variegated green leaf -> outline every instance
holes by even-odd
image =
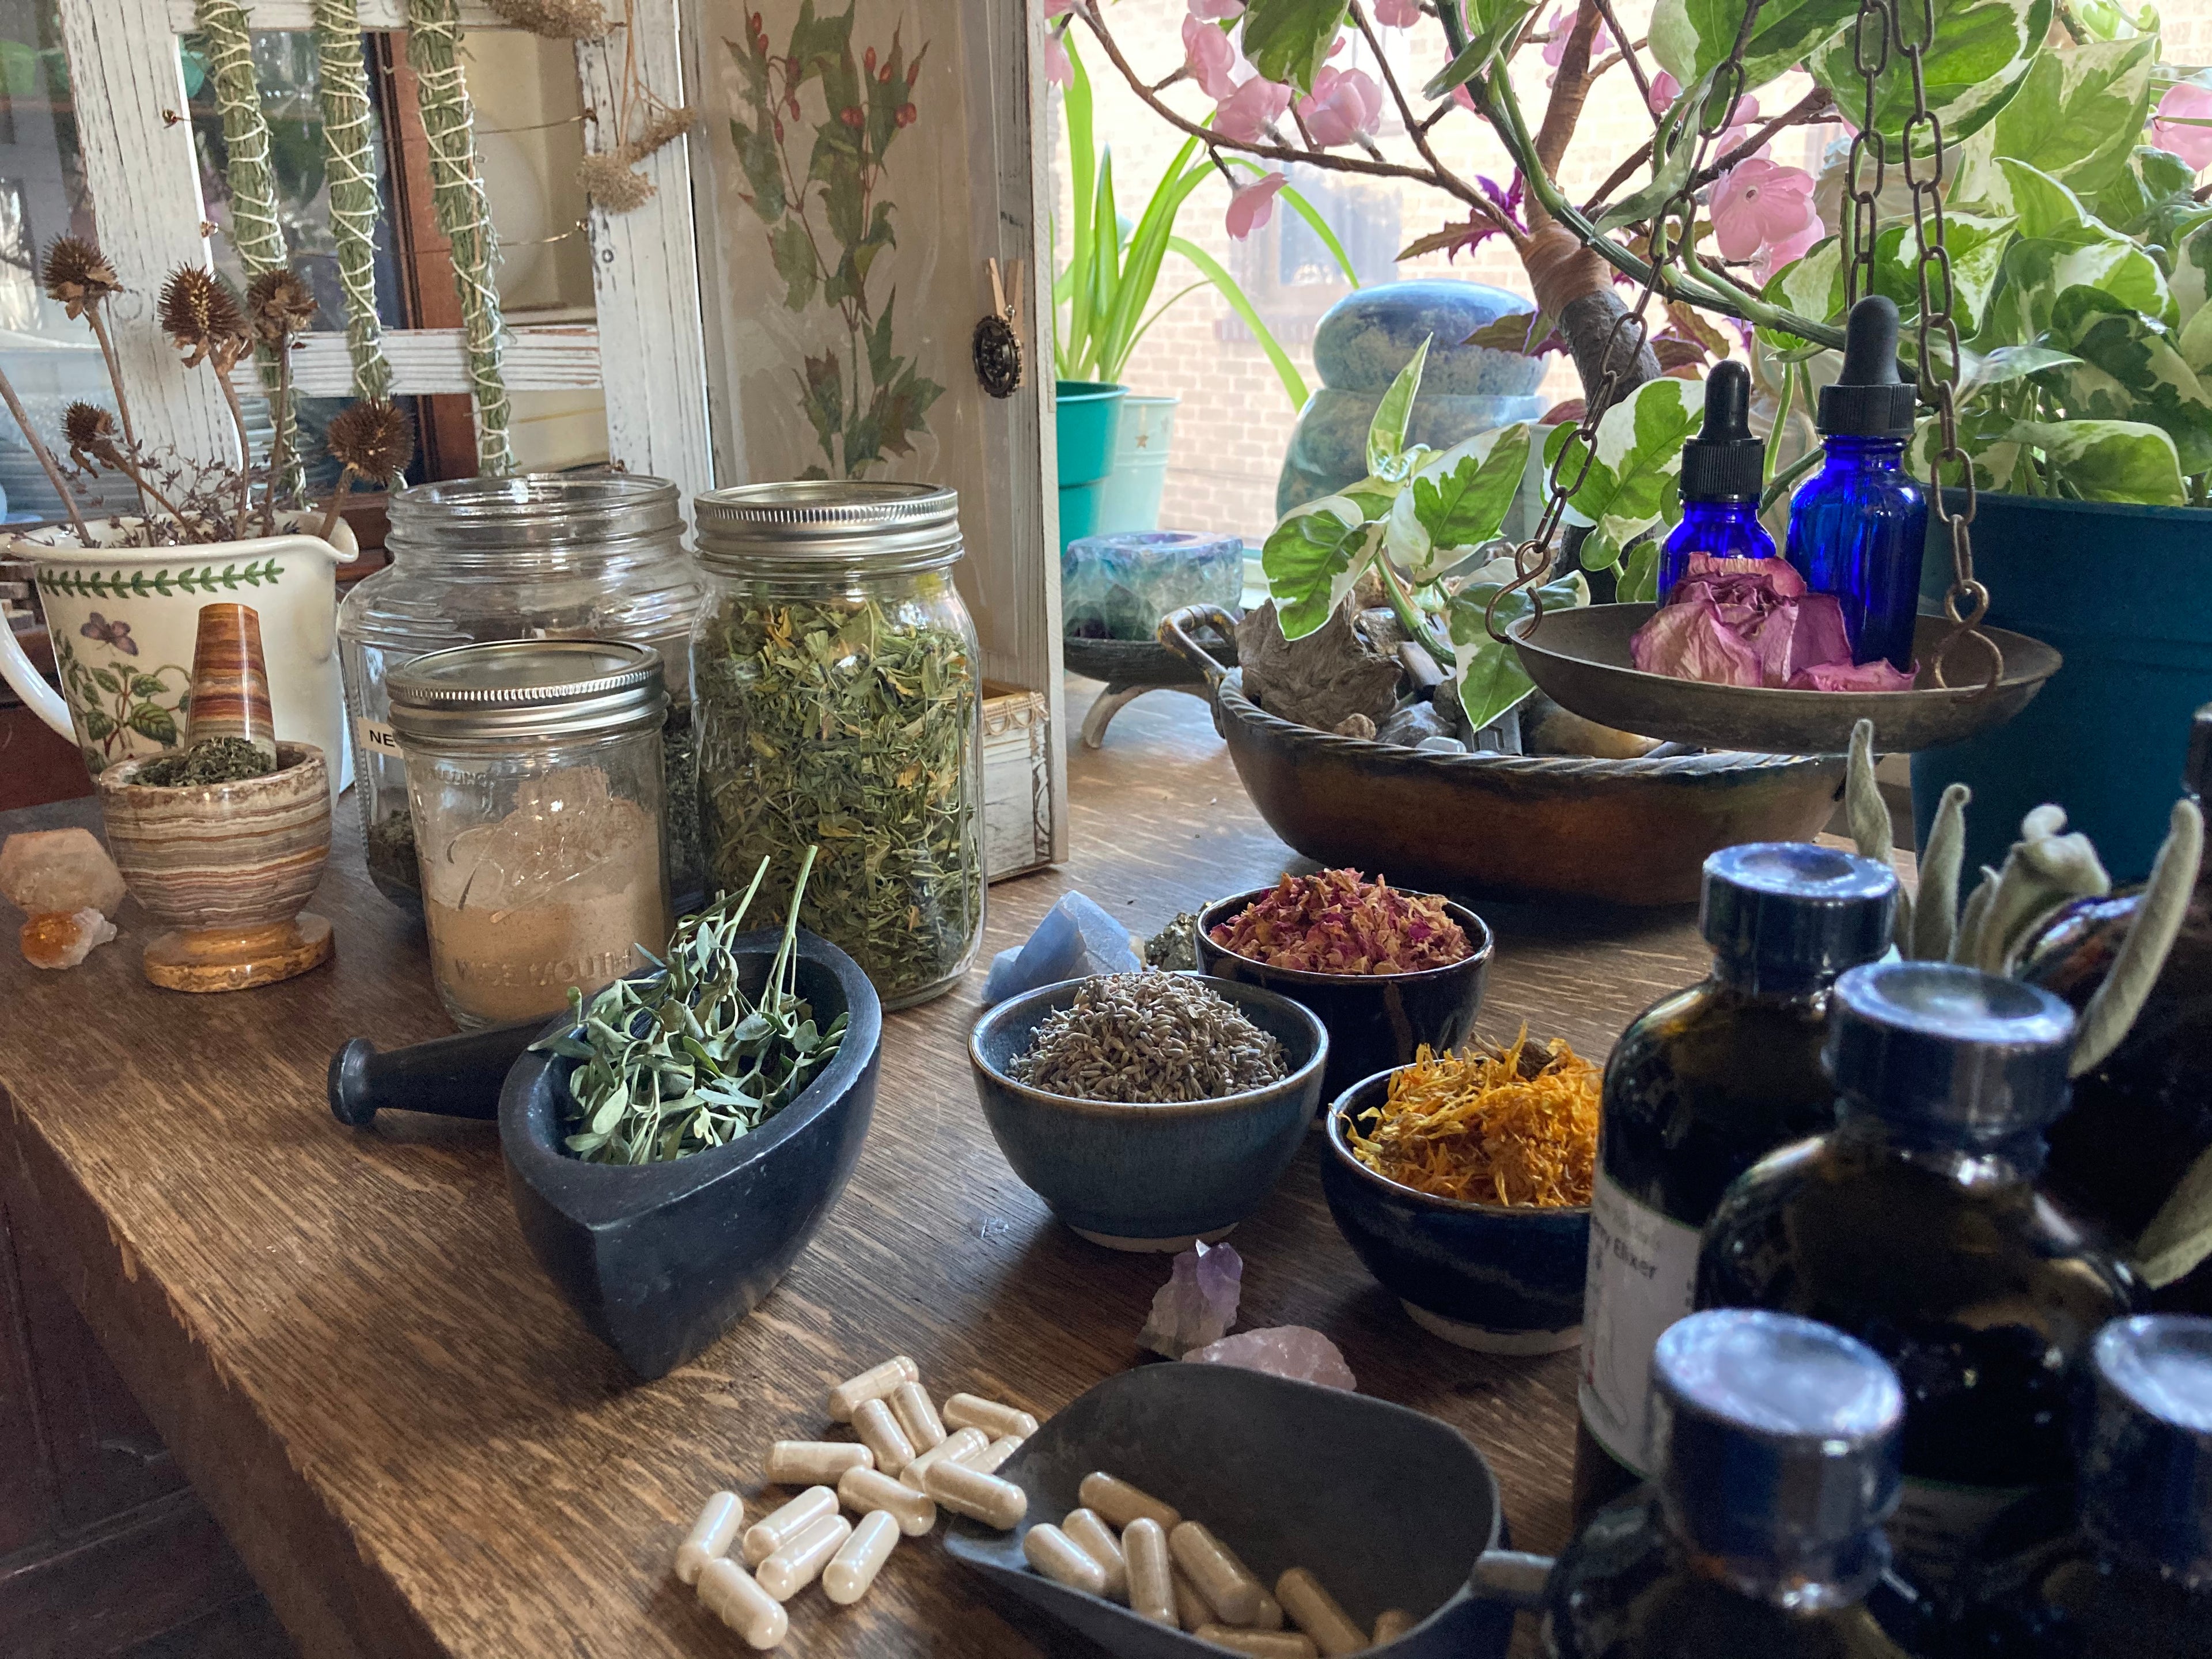
[[[1263,544],[1262,565],[1285,638],[1294,641],[1320,629],[1351,592],[1368,550],[1370,532],[1361,507],[1344,495],[1325,497],[1294,510],[1279,523]]]
[[[2014,218],[2022,236],[2048,237],[2088,222],[2092,217],[2078,196],[2064,183],[2029,163],[2002,155],[1996,160],[1996,183],[1991,195],[1998,209]]]
[[[1468,45],[1422,88],[1424,98],[1439,100],[1483,73],[1496,57],[1517,33],[1534,6],[1531,0],[1474,0],[1464,9],[1469,37]]]
[[[2081,361],[2057,374],[2070,418],[2143,422],[2157,427],[2172,439],[2185,475],[2212,467],[2212,400],[2165,328],[2136,313],[2113,296],[2094,288],[2076,287],[2062,293],[2054,307],[2050,338]]]
[[[1644,383],[1599,420],[1593,464],[1568,503],[1569,521],[1595,526],[1581,551],[1585,568],[1608,568],[1632,539],[1661,522],[1680,470],[1682,446],[1702,422],[1703,397],[1701,386],[1668,375]],[[1581,465],[1575,453],[1564,457],[1565,477],[1571,478]],[[1551,441],[1578,449],[1572,428],[1562,428],[1567,437]]]
[[[2188,499],[2173,443],[2163,431],[2147,424],[2116,421],[2080,420],[2053,422],[2018,422],[2009,430],[2012,440],[2042,450],[2054,474],[2087,500],[2155,505],[2185,505]]]
[[[2051,326],[2052,311],[2060,295],[2075,286],[2100,290],[2132,310],[2171,326],[2178,320],[2178,310],[2162,271],[2154,256],[2135,243],[2092,220],[2051,236],[2019,238],[2006,250],[2003,281],[1975,343],[1977,349],[2037,342]]]
[[[1692,87],[1730,56],[1746,13],[1743,0],[1659,0],[1653,13],[1649,39],[1653,54],[1681,87]],[[1835,34],[1857,13],[1857,6],[1844,0],[1766,0],[1760,9],[1744,55],[1746,89],[1756,88],[1801,61],[1814,46]]]
[[[1517,652],[1509,644],[1492,639],[1486,621],[1489,604],[1516,575],[1513,560],[1503,558],[1489,562],[1472,574],[1447,601],[1446,621],[1453,643],[1462,705],[1476,731],[1497,720],[1529,695],[1534,687],[1521,666]],[[1588,582],[1577,573],[1543,586],[1540,591],[1546,610],[1577,608],[1589,603]],[[1501,629],[1532,612],[1534,604],[1526,590],[1518,590],[1498,602],[1497,615]]]
[[[1844,315],[1845,288],[1839,239],[1832,237],[1815,244],[1806,254],[1774,274],[1762,291],[1765,301],[1817,321],[1836,321]],[[1762,326],[1758,331],[1760,338],[1778,351],[1803,351],[1810,343],[1796,336]]]
[[[1994,218],[1961,212],[1944,215],[1944,245],[1948,253],[1953,288],[1949,303],[1963,335],[1971,333],[1983,316],[2001,272],[2004,253],[2014,238],[2017,222],[2008,216]],[[1905,317],[1918,316],[1918,242],[1910,222],[1886,228],[1876,238],[1875,291],[1893,299]],[[1941,276],[1930,267],[1931,298],[1939,314],[1947,297],[1940,291]]]
[[[1992,123],[1997,155],[2030,165],[2080,193],[2100,190],[2120,176],[2142,135],[2149,104],[2152,74],[2160,43],[2154,36],[2123,40],[2086,43],[2064,51],[2045,50],[2036,54],[2018,90]]]
[[[2205,307],[2208,297],[2212,297],[2212,223],[2197,227],[2184,238],[2172,254],[2171,289],[2179,321],[2186,326]]]
[[[1926,106],[1938,118],[1947,142],[1956,143],[1995,118],[2016,93],[2051,26],[2052,0],[1936,0],[1936,40],[1922,56]],[[1863,108],[1863,81],[1855,65],[1856,21],[1831,36],[1811,54],[1807,65],[1815,82],[1829,90],[1846,111],[1858,112]],[[1905,56],[1893,46],[1877,85],[1875,127],[1894,142],[1913,109],[1915,90]]]
[[[1242,43],[1244,54],[1262,77],[1310,92],[1315,76],[1337,40],[1346,14],[1346,0],[1251,0],[1243,15]]]
[[[1365,446],[1366,463],[1370,474],[1382,475],[1404,448],[1407,427],[1419,386],[1425,362],[1433,337],[1427,335],[1381,399],[1370,423]]]
[[[2185,161],[2165,150],[2137,144],[2118,173],[2094,198],[2097,217],[2117,230],[2160,248],[2177,249],[2193,231],[2212,220],[2212,206],[2195,200],[2195,174]]]
[[[1431,581],[1467,550],[1498,536],[1525,475],[1532,428],[1525,422],[1482,433],[1429,459],[1391,506],[1384,546],[1391,557],[1416,584]]]

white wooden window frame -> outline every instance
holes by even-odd
[[[204,375],[182,375],[152,323],[153,299],[167,271],[181,263],[210,261],[198,173],[186,105],[178,36],[197,30],[192,0],[58,0],[90,198],[103,248],[130,292],[120,310],[124,380],[144,424],[191,453],[234,453],[235,441],[218,392]],[[688,146],[667,146],[644,164],[658,189],[643,207],[625,215],[589,215],[596,318],[592,323],[510,326],[502,374],[509,392],[601,390],[611,454],[632,471],[672,478],[688,495],[714,487]],[[398,395],[465,393],[471,389],[459,330],[392,330],[383,335]],[[684,70],[676,0],[639,0],[634,15],[639,68],[648,83],[679,102]],[[312,336],[295,356],[295,384],[307,395],[345,397],[352,380],[342,334]],[[624,44],[619,31],[574,48],[590,140],[593,112],[610,109]],[[306,32],[313,27],[308,0],[247,0],[250,28]],[[405,29],[404,0],[365,0],[360,9],[363,30]],[[471,35],[507,27],[479,3],[463,3],[462,21]],[[240,384],[258,391],[258,378],[244,365]]]

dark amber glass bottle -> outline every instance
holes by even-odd
[[[1893,1370],[1866,1345],[1809,1320],[1760,1311],[1730,1310],[1695,1315],[1674,1323],[1656,1342],[1651,1364],[1650,1453],[1656,1465],[1652,1485],[1598,1511],[1562,1556],[1546,1588],[1545,1638],[1555,1659],[1903,1659],[1864,1604],[1891,1559],[1882,1525],[1898,1499],[1904,1394]]]
[[[2187,1170],[2212,1146],[2212,854],[2201,859],[2194,892],[2164,966],[2129,1033],[2106,1060],[2075,1083],[2072,1104],[2051,1130],[2045,1186],[2068,1210],[2121,1241],[2132,1240],[2158,1212]],[[2020,976],[2054,992],[2081,1011],[2099,989],[2136,915],[2137,890],[2070,905],[2029,945]],[[2153,1293],[2151,1304],[2159,1310],[2212,1315],[2212,1261]],[[2201,804],[2212,800],[2212,704],[2195,715],[2185,785]]]
[[[1715,955],[1708,979],[1657,1003],[1631,1024],[1612,1052],[1605,1074],[1586,1292],[1574,1482],[1574,1516],[1577,1522],[1644,1479],[1646,1397],[1653,1346],[1662,1331],[1691,1310],[1699,1233],[1729,1185],[1765,1153],[1832,1124],[1834,1092],[1820,1065],[1829,990],[1839,973],[1882,955],[1892,933],[1897,882],[1887,866],[1825,847],[1793,842],[1740,845],[1715,854],[1705,863],[1699,925]]]
[[[2107,1325],[2092,1345],[2089,1364],[2093,1392],[2083,1429],[2080,1529],[2065,1541],[1979,1573],[1969,1611],[1943,1651],[1947,1659],[2196,1659],[2212,1654],[2212,1319],[2147,1315]]]
[[[1910,1400],[1903,1454],[1906,1490],[1890,1532],[1909,1578],[1943,1597],[1961,1561],[2000,1523],[2011,1524],[2071,1480],[2069,1402],[2082,1356],[2097,1329],[2133,1307],[2133,1279],[2036,1188],[2045,1128],[2063,1108],[2073,1018],[2057,998],[2028,986],[1947,964],[1891,961],[1856,969],[1838,980],[1832,997],[1826,1060],[1842,1102],[1835,1130],[1764,1158],[1725,1195],[1705,1233],[1698,1268],[1698,1305],[1774,1307],[1820,1320],[1861,1337],[1897,1367]]]

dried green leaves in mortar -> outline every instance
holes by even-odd
[[[958,970],[974,945],[981,919],[981,802],[973,768],[978,695],[969,643],[958,630],[933,621],[923,605],[866,599],[773,605],[733,595],[695,641],[695,701],[708,881],[732,885],[763,857],[787,859],[811,842],[822,849],[801,915],[803,921],[853,956],[888,1004],[910,999]]]
[[[742,895],[728,895],[677,926],[662,975],[648,981],[619,980],[586,1003],[580,990],[570,990],[573,1018],[583,1033],[542,1039],[532,1048],[581,1061],[568,1078],[568,1151],[587,1161],[631,1165],[671,1160],[730,1143],[763,1124],[799,1094],[837,1051],[846,1030],[845,1014],[818,1029],[810,1004],[796,994],[798,904],[789,908],[782,938],[757,1002],[739,988],[738,960],[730,949],[769,869],[763,857]],[[794,886],[803,894],[816,851],[807,848]]]

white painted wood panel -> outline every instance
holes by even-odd
[[[504,376],[510,392],[592,390],[601,386],[601,338],[594,324],[526,326],[511,330],[505,346]],[[465,394],[472,391],[461,330],[391,331],[382,336],[386,357],[393,369],[393,392],[400,395]],[[351,396],[351,369],[343,334],[326,332],[308,336],[294,349],[293,380],[302,396],[345,398]],[[258,371],[250,362],[240,365],[233,378],[240,392],[261,391]],[[645,471],[630,454],[615,450],[634,470]]]
[[[204,214],[189,123],[166,124],[164,111],[182,114],[186,106],[180,60],[164,0],[58,0],[86,178],[101,247],[128,291],[113,304],[123,378],[137,429],[156,445],[172,443],[184,454],[210,458],[238,454],[234,431],[211,371],[185,372],[155,323],[156,298],[167,271],[180,263],[206,261],[206,246],[198,228]]]

